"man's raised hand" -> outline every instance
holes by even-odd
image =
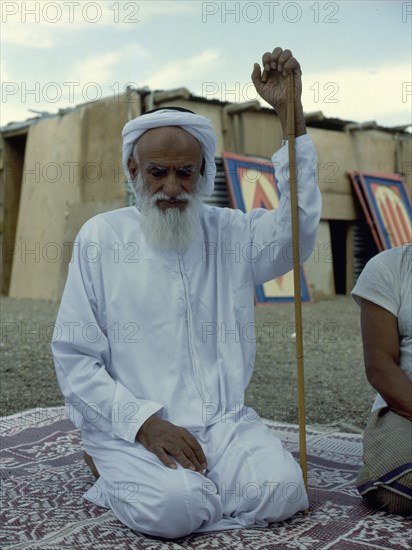
[[[176,469],[175,459],[185,468],[203,473],[207,466],[207,461],[202,448],[197,440],[185,428],[179,427],[167,421],[160,419],[153,415],[145,421],[136,436],[136,440],[153,453],[167,466],[171,468]]]
[[[276,111],[286,109],[287,103],[287,76],[293,71],[295,78],[295,98],[300,100],[302,89],[300,64],[293,56],[290,50],[277,47],[272,53],[268,52],[264,53],[262,57],[262,62],[263,68],[268,74],[267,82],[261,82],[262,73],[261,68],[258,63],[255,63],[251,77],[256,89],[260,96],[272,106]]]
[[[266,82],[262,82],[262,70],[259,64],[255,62],[251,78],[258,94],[275,109],[280,119],[285,133],[286,131],[287,99],[287,84],[288,76],[292,71],[294,75],[295,99],[295,122],[296,136],[306,133],[301,97],[302,91],[301,71],[299,63],[290,50],[276,47],[272,53],[268,52],[264,53],[262,57],[262,62],[263,68],[267,73],[268,78]]]

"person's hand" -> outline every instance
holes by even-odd
[[[167,421],[160,419],[153,415],[146,420],[141,427],[136,436],[136,440],[153,453],[167,466],[171,468],[176,469],[175,459],[185,468],[203,473],[207,466],[207,461],[202,448],[197,440],[185,428],[179,427]]]
[[[287,84],[288,76],[292,71],[294,75],[295,101],[295,135],[298,136],[306,133],[302,103],[301,104],[302,85],[301,76],[302,72],[299,63],[290,50],[276,47],[272,53],[268,52],[264,53],[262,57],[262,62],[263,68],[268,74],[268,79],[266,83],[262,82],[262,71],[259,64],[255,62],[251,78],[258,94],[275,109],[281,121],[285,134],[286,130],[287,106]]]
[[[295,95],[295,100],[300,101],[302,90],[301,73],[300,64],[293,56],[290,50],[277,47],[271,52],[266,52],[262,57],[262,63],[263,67],[268,74],[268,79],[266,83],[261,82],[262,73],[259,64],[255,62],[251,78],[259,95],[273,107],[278,112],[287,109],[287,77],[293,71],[294,75]]]

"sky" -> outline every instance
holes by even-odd
[[[300,1],[221,2],[185,1],[72,0],[12,1],[1,2],[1,126],[13,121],[22,121],[34,115],[33,111],[53,113],[89,101],[109,96],[116,102],[128,84],[136,88],[165,89],[184,87],[196,95],[223,101],[240,102],[258,99],[250,79],[254,62],[261,62],[262,54],[278,46],[290,49],[301,64],[303,75],[302,99],[305,112],[322,111],[325,116],[360,122],[375,121],[380,125],[389,127],[411,124],[412,94],[411,30],[412,24],[412,1],[338,1],[334,2]]]

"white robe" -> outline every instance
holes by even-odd
[[[203,206],[201,213],[202,235],[182,254],[155,250],[148,245],[139,229],[141,214],[134,206],[95,216],[83,226],[75,243],[67,281],[58,316],[52,346],[58,379],[66,401],[69,416],[82,431],[85,446],[93,457],[101,476],[87,497],[111,509],[126,525],[145,533],[172,538],[194,531],[258,525],[283,519],[306,507],[307,501],[298,466],[259,420],[254,410],[244,408],[244,393],[252,374],[255,356],[254,319],[254,286],[288,272],[292,268],[290,205],[287,175],[287,148],[283,147],[273,158],[281,197],[277,210],[256,209],[245,214],[237,210]],[[146,418],[155,414],[192,432],[201,442],[207,458],[219,447],[215,475],[210,469],[205,476],[182,469],[171,471],[134,439]],[[322,202],[316,180],[316,154],[309,135],[296,139],[301,259],[303,263],[313,251]],[[221,485],[233,474],[244,489],[246,483],[268,484],[259,506],[241,490],[239,499],[231,492],[240,508],[223,506],[230,499],[219,496]],[[123,482],[140,488],[138,503],[132,504],[120,487]],[[256,458],[255,470],[264,477],[254,482],[245,466],[245,452]],[[286,498],[284,505],[278,505],[286,483],[296,483],[299,499]],[[229,452],[230,442],[238,439],[243,432],[242,451]],[[169,482],[187,489],[180,502],[176,491],[166,489]],[[222,448],[219,442],[233,430],[241,430]],[[216,493],[204,487],[209,477],[215,479]],[[153,478],[159,481],[144,488],[141,480]],[[273,494],[271,482],[277,484],[281,493]],[[273,470],[276,474],[274,482],[268,475]],[[153,477],[149,470],[154,467],[157,474]],[[227,463],[225,453],[233,458]],[[172,498],[172,515],[168,495]]]

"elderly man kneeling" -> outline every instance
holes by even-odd
[[[291,230],[287,147],[283,147],[274,157],[281,196],[277,210],[254,209],[248,213],[203,205],[200,196],[212,194],[216,167],[214,161],[216,138],[209,120],[186,110],[169,108],[151,111],[126,124],[123,133],[123,163],[136,197],[136,206],[98,215],[87,222],[79,232],[57,321],[61,328],[73,322],[96,327],[100,338],[82,339],[80,333],[61,335],[52,345],[59,382],[74,422],[81,430],[88,461],[98,479],[85,497],[110,510],[126,525],[141,533],[173,539],[195,532],[267,525],[287,518],[309,506],[299,466],[253,410],[244,405],[244,393],[253,372],[255,343],[240,337],[243,326],[254,326],[254,286],[290,271]],[[314,172],[316,153],[304,125],[299,64],[289,50],[276,49],[263,55],[263,65],[269,72],[269,82],[261,83],[261,68],[255,63],[252,79],[260,96],[275,108],[286,133],[286,77],[293,69],[296,83],[296,138],[301,254],[302,263],[311,255],[322,206]],[[259,248],[256,262],[229,252],[238,246]],[[90,242],[99,249],[99,257],[89,261],[87,251]],[[204,331],[205,326],[222,328],[213,335]]]

